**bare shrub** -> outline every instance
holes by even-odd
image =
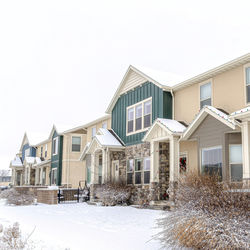
[[[249,239],[250,235],[249,204],[249,194],[242,192],[232,192],[229,187],[218,181],[216,176],[210,176],[198,175],[191,172],[186,175],[181,176],[176,194],[176,210],[169,215],[158,221],[159,225],[163,230],[158,236],[165,246],[176,245],[179,247],[187,247],[197,249],[203,248],[206,249],[245,249],[250,248],[250,244]]]
[[[32,249],[32,246],[27,242],[28,238],[26,239],[23,238],[21,232],[20,228],[18,223],[17,222],[3,230],[3,227],[2,230],[0,232],[0,248],[4,250],[9,250],[14,249],[12,250]]]
[[[131,188],[121,183],[117,184],[105,184],[98,188],[97,192],[100,200],[104,206],[112,206],[120,204],[128,204],[131,196]]]
[[[0,198],[5,199],[6,199],[6,204],[13,205],[29,205],[34,203],[34,195],[33,195],[29,193],[20,193],[18,192],[14,189],[8,189],[10,190],[6,190],[0,193]]]

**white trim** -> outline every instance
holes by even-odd
[[[52,154],[53,156],[58,154],[58,136],[54,138],[53,137],[52,144]],[[55,153],[54,151],[54,147],[53,149],[54,145],[54,141],[56,141],[55,146]]]

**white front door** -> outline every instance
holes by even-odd
[[[115,160],[117,161],[112,161],[112,181],[116,183],[119,181],[119,160]]]

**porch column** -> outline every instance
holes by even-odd
[[[243,162],[243,186],[248,187],[250,184],[250,125],[248,121],[243,121],[242,124],[242,144]]]
[[[110,152],[108,148],[107,149],[107,153],[106,151],[107,155],[106,157],[107,161],[107,182],[111,182],[111,171],[110,156]]]
[[[14,167],[12,170],[12,185],[15,186],[16,184],[16,171]]]
[[[31,170],[29,165],[27,169],[28,171],[28,180],[27,184],[30,185],[30,178]]]
[[[98,184],[98,162],[96,158],[97,158],[96,153],[92,153],[91,156],[91,184]]]
[[[151,160],[150,169],[150,183],[155,182],[159,182],[159,142],[155,142],[154,141],[150,142],[150,162]]]
[[[40,172],[40,183],[39,181],[40,185],[44,184],[42,183],[43,179],[43,173],[44,169],[45,168],[41,167]]]
[[[38,185],[39,183],[39,168],[36,168],[35,171],[35,185]]]
[[[170,148],[170,156],[169,154],[170,162],[170,171],[169,175],[170,180],[169,187],[169,196],[170,200],[174,200],[175,193],[175,189],[178,181],[179,175],[179,142],[178,137],[173,136],[170,140],[169,142]]]
[[[105,184],[107,179],[107,168],[106,170],[107,165],[106,162],[107,164],[106,159],[106,149],[102,149],[102,184]]]

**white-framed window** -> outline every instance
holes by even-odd
[[[150,157],[146,157],[145,159],[144,157],[144,184],[149,184],[150,182]]]
[[[57,169],[55,168],[51,170],[51,185],[56,185],[57,179]]]
[[[47,156],[47,150],[48,152],[47,144],[45,144],[45,159]]]
[[[129,159],[127,162],[127,184],[133,184],[134,181],[133,181],[134,165],[134,159]]]
[[[106,121],[102,123],[102,128],[107,129],[107,121]]]
[[[249,103],[250,103],[250,67],[246,67],[245,70],[246,87],[246,102]]]
[[[222,146],[215,146],[217,147],[206,148],[202,148],[201,151],[201,172],[204,173],[211,175],[217,175],[221,177],[222,177]]]
[[[41,157],[43,157],[43,146],[41,146]]]
[[[149,127],[151,126],[152,118],[152,97],[148,99],[144,100],[128,107],[127,108],[127,135],[128,135],[144,131],[145,130]]]
[[[95,126],[94,127],[93,126],[91,130],[92,132],[92,139],[96,134],[96,126]]]
[[[57,155],[58,153],[58,137],[55,137],[53,140],[52,151],[53,155]]]
[[[30,155],[30,148],[29,148],[25,150],[25,157],[29,157]]]
[[[144,157],[146,158],[136,159],[129,159],[127,162],[127,184],[136,184],[134,185],[143,184],[149,184],[150,182],[150,157]]]
[[[79,136],[72,136],[72,152],[80,152],[81,148],[81,137]]]
[[[242,155],[242,145],[240,144],[232,144],[230,145],[229,146],[229,161],[230,169],[231,181],[242,181],[243,176],[243,172]]]
[[[212,86],[211,82],[210,82],[200,85],[200,108],[204,107],[206,105],[212,105],[211,97],[212,93],[212,89],[211,91]]]

